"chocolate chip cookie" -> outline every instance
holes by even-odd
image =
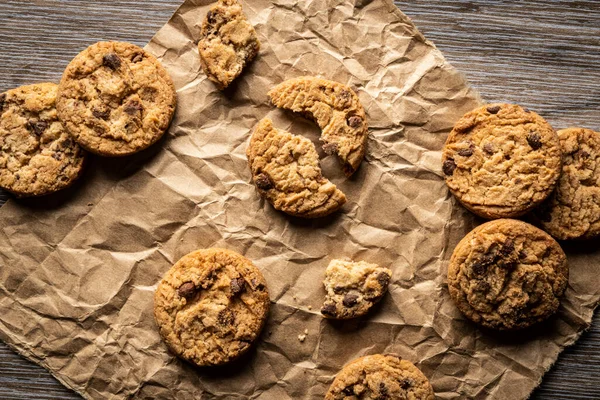
[[[278,107],[294,111],[314,120],[322,131],[320,139],[323,143],[323,150],[328,154],[336,154],[341,162],[346,176],[351,176],[358,168],[365,155],[368,132],[368,126],[364,109],[358,97],[351,88],[338,82],[312,77],[305,76],[285,81],[274,88],[268,93],[273,104]]]
[[[168,127],[173,116],[176,103],[176,97],[173,83],[166,71],[155,57],[135,45],[121,42],[99,42],[89,47],[74,58],[67,67],[60,82],[57,103],[58,115],[68,131],[81,146],[90,151],[105,156],[123,156],[132,154],[147,148],[161,138]]]
[[[412,363],[395,355],[382,355],[378,354],[359,358],[346,365],[336,377],[325,397],[325,400],[348,400],[352,399],[369,400],[394,399],[427,400],[434,400],[433,388],[423,373]]]
[[[45,195],[68,187],[80,176],[84,163],[85,153],[72,139],[58,119],[55,105],[56,101],[57,85],[52,83],[40,83],[10,90],[0,95],[0,186],[20,197]]]
[[[555,190],[549,198],[533,213],[542,228],[558,239],[562,240],[594,237],[600,235],[600,133],[585,128],[570,128],[558,131],[562,152],[562,173]]]
[[[326,318],[343,319],[349,319],[365,315],[386,293],[393,271],[363,261],[353,262],[338,260],[332,260],[326,270],[324,284],[327,293],[321,312]]]
[[[306,218],[314,218],[326,216],[338,210],[346,201],[345,195],[332,183],[322,176],[317,152],[313,143],[308,139],[274,128],[271,119],[265,118],[258,123],[252,135],[247,151],[247,155],[252,175],[253,181],[261,195],[267,199],[276,209],[291,215]]]
[[[549,196],[556,184],[561,171],[561,151],[557,134],[547,122],[537,114],[517,105],[503,104],[491,104],[468,113],[459,120],[450,134],[443,150],[442,168],[448,188],[466,208],[482,217],[491,219],[520,216],[533,209]]]
[[[448,283],[450,294],[460,310],[471,320],[485,327],[500,330],[522,329],[544,320],[556,312],[568,282],[568,269],[565,254],[557,242],[545,232],[520,220],[500,219],[481,225],[466,235],[456,247],[450,261],[448,273]]]
[[[241,74],[243,70],[255,57],[259,51],[260,45],[255,29],[249,22],[237,0],[220,0],[209,11],[203,23],[198,47],[202,67],[207,77],[221,89],[225,89]]]
[[[186,360],[199,366],[221,365],[230,362],[249,350],[265,324],[270,304],[266,283],[262,274],[248,259],[232,251],[221,249],[206,249],[193,252],[180,259],[166,274],[158,286],[154,299],[154,314],[162,337],[172,352]]]

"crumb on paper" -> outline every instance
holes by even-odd
[[[309,310],[312,310],[312,306],[310,304],[308,307]]]
[[[306,334],[300,334],[299,336],[298,334],[298,339],[301,343],[304,342],[307,336]]]
[[[94,205],[94,204],[90,202],[90,203],[87,204],[89,208],[90,207]]]
[[[294,295],[293,298],[294,301],[297,301],[297,296]]]
[[[304,332],[305,335],[308,335],[308,329],[305,329]]]

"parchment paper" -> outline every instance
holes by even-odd
[[[173,78],[178,92],[178,112],[167,137],[144,154],[121,160],[93,158],[81,182],[69,191],[46,199],[11,201],[0,210],[0,338],[26,357],[48,368],[59,380],[87,398],[320,399],[343,364],[368,353],[395,352],[416,363],[430,379],[439,398],[515,399],[527,397],[564,347],[572,343],[589,324],[600,295],[596,269],[600,253],[580,250],[597,245],[566,246],[572,277],[558,316],[534,329],[514,335],[484,332],[463,318],[449,298],[445,284],[446,263],[457,241],[478,222],[451,199],[440,173],[440,149],[455,120],[481,102],[476,93],[390,0],[278,0],[246,0],[242,3],[262,42],[261,53],[248,71],[226,93],[220,93],[201,71],[196,46],[201,21],[208,9],[208,1],[186,1],[146,48],[160,58]],[[366,108],[371,128],[367,158],[353,179],[345,179],[335,157],[322,155],[323,172],[346,193],[349,200],[342,211],[329,218],[307,221],[287,217],[262,200],[251,183],[245,150],[253,125],[267,114],[278,126],[317,140],[319,132],[312,123],[269,106],[266,93],[274,84],[298,75],[317,75],[354,86]],[[194,249],[216,246],[234,249],[252,259],[266,276],[272,301],[270,319],[254,350],[234,366],[216,370],[197,369],[171,356],[159,337],[152,313],[154,291],[158,281],[176,260]],[[360,259],[390,267],[394,274],[390,291],[376,311],[364,319],[346,322],[325,321],[318,313],[323,300],[322,275],[330,259],[346,257]],[[309,334],[303,344],[296,338],[307,329]]]

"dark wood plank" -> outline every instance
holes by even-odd
[[[484,98],[490,101],[506,101],[520,103],[540,112],[557,128],[578,124],[600,130],[600,7],[596,0],[527,1],[489,0],[412,0],[397,2],[401,9],[412,18],[425,35],[439,47],[453,64],[465,73],[472,84],[480,90]],[[63,68],[74,55],[88,44],[104,39],[124,40],[143,45],[169,17],[179,4],[181,0],[118,0],[110,1],[72,0],[66,1],[38,0],[31,2],[5,0],[0,3],[0,83],[0,91],[31,82],[59,79]],[[600,350],[600,316],[596,315],[593,327],[584,334],[578,343],[564,353],[534,395],[533,399],[600,399]],[[69,399],[80,397],[65,388],[41,368],[22,358],[0,343],[0,399]],[[7,196],[0,192],[0,205]]]

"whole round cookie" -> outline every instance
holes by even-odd
[[[555,190],[549,198],[534,212],[534,216],[542,227],[553,236],[560,240],[596,237],[600,234],[600,133],[585,128],[570,128],[558,131],[562,152],[562,172]]]
[[[391,399],[434,400],[434,392],[428,380],[420,370],[410,362],[395,355],[382,355],[378,354],[359,358],[346,365],[336,377],[325,397],[325,400],[336,400],[353,399],[368,400]]]
[[[0,186],[20,197],[45,195],[68,187],[80,176],[84,163],[85,153],[72,139],[58,119],[55,106],[57,89],[57,85],[52,83],[41,83],[17,88],[0,94]]]
[[[237,253],[229,250],[213,248],[195,251],[181,258],[166,274],[156,290],[154,300],[154,314],[161,336],[173,353],[194,364],[201,366],[221,365],[230,362],[248,351],[265,324],[270,304],[269,296],[264,277],[251,261]]]
[[[484,327],[501,330],[523,329],[544,320],[556,312],[568,282],[568,269],[564,252],[556,241],[545,232],[525,222],[507,219],[501,219],[488,222],[474,229],[461,240],[455,249],[450,261],[448,273],[448,283],[450,295],[460,309],[468,318]]]
[[[168,127],[173,116],[176,103],[176,96],[173,82],[166,71],[155,57],[136,45],[122,42],[99,42],[87,48],[73,59],[67,67],[60,82],[57,103],[59,117],[69,132],[81,146],[90,151],[105,156],[123,156],[135,153],[148,147],[160,139]]]
[[[480,216],[488,219],[520,216],[533,209],[549,196],[554,188],[560,174],[561,166],[561,152],[558,137],[553,128],[539,115],[517,105],[503,104],[492,104],[477,109],[468,113],[459,120],[450,134],[443,150],[442,167],[446,182],[450,190],[465,207]]]

